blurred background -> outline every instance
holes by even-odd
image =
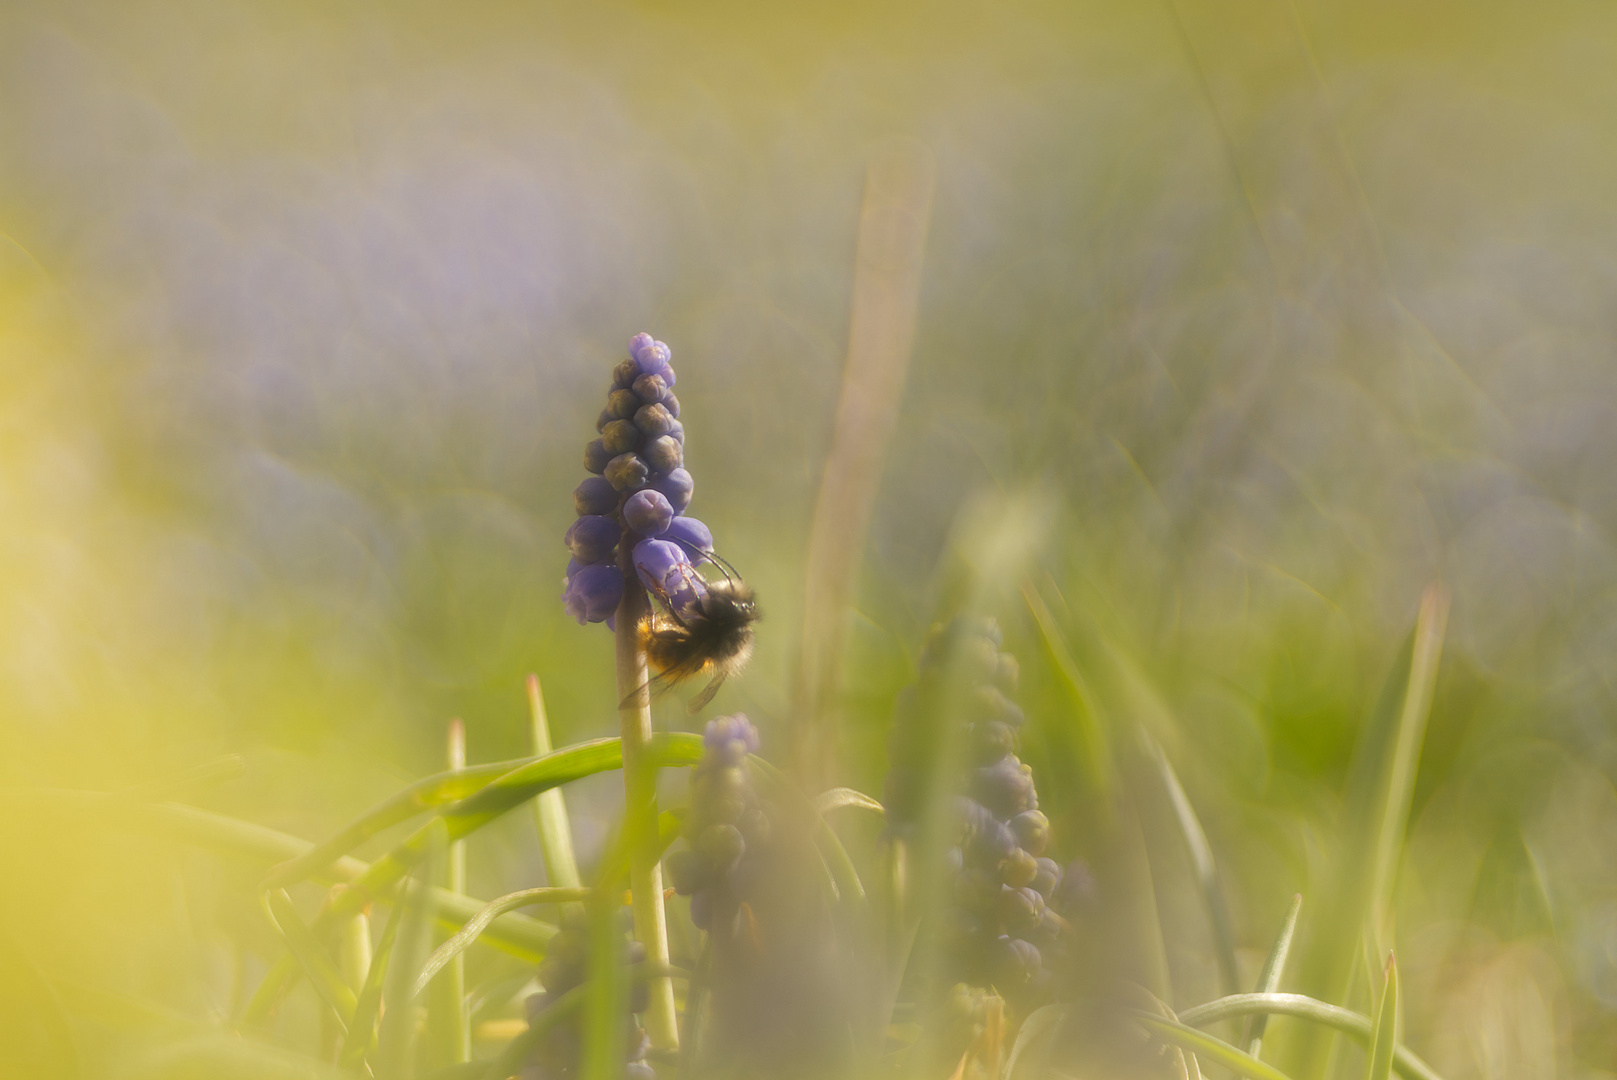
[[[1148,711],[1220,860],[1245,979],[1254,974],[1294,891],[1305,895],[1303,936],[1340,837],[1356,749],[1433,581],[1452,601],[1394,908],[1411,1043],[1448,1077],[1610,1077],[1617,1068],[1617,550],[1617,205],[1615,11],[1602,4],[1170,2],[1155,4],[270,4],[8,0],[0,14],[0,775],[5,786],[116,789],[233,752],[247,772],[193,801],[313,840],[442,761],[445,724],[464,717],[474,763],[526,753],[525,674],[542,678],[558,743],[614,732],[610,635],[566,619],[559,598],[572,490],[613,365],[641,329],[673,346],[698,515],[758,590],[766,613],[753,666],[715,705],[748,712],[783,753],[804,616],[806,546],[842,381],[866,163],[896,136],[923,146],[935,175],[911,365],[853,591],[837,700],[838,781],[880,792],[886,723],[929,623],[950,614],[950,579],[978,553],[962,517],[1019,523],[1020,569],[983,599],[1023,663],[1026,750],[1066,855],[1081,855],[1093,801],[1072,703],[1021,592],[1033,582],[1114,724]],[[251,868],[123,830],[43,816],[19,799],[0,824],[4,954],[67,1000],[93,984],[201,1021],[231,1015],[270,955]],[[1216,996],[1215,960],[1172,832],[1151,848],[1177,1005]],[[530,816],[511,815],[470,846],[470,892],[487,898],[544,879]],[[170,1038],[157,1020],[97,1023],[69,1010],[97,1075],[142,1074]],[[612,824],[616,776],[568,791],[586,855]],[[692,727],[673,694],[662,722]]]

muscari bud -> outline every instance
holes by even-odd
[[[1050,900],[1052,895],[1059,886],[1062,879],[1062,872],[1060,866],[1053,860],[1046,857],[1036,859],[1037,867],[1037,873],[1030,886],[1042,895],[1046,900]]]
[[[1019,664],[1015,657],[1008,653],[1003,653],[999,655],[995,676],[995,681],[1000,690],[1007,695],[1016,693],[1019,683]]]
[[[1012,818],[1009,823],[1021,846],[1035,856],[1042,854],[1048,842],[1049,836],[1049,823],[1047,817],[1041,812],[1034,810],[1019,814]]]
[[[693,562],[697,562],[714,550],[712,532],[700,520],[688,517],[677,517],[672,521],[664,535],[665,539],[679,544]]]
[[[604,477],[592,476],[583,481],[573,492],[573,500],[576,513],[580,515],[600,515],[609,514],[617,509],[620,496],[618,492]]]
[[[998,898],[997,913],[1009,932],[1018,936],[1031,933],[1038,928],[1045,907],[1043,897],[1033,889],[1025,887],[1003,889]]]
[[[618,491],[636,491],[646,486],[651,471],[644,461],[634,453],[623,453],[610,459],[604,468],[604,475]]]
[[[673,510],[666,497],[653,490],[643,489],[630,496],[623,506],[623,520],[633,532],[646,537],[659,536],[666,532],[674,518]]]
[[[601,432],[603,445],[606,451],[614,456],[635,450],[641,444],[642,436],[635,424],[629,420],[613,420],[604,427]]]
[[[683,514],[691,502],[694,487],[692,478],[689,472],[682,468],[677,468],[654,480],[651,486],[668,499],[676,514]]]
[[[609,395],[606,411],[612,420],[631,420],[641,404],[640,400],[632,390],[619,389],[614,391]]]
[[[1014,888],[1020,888],[1031,884],[1036,878],[1038,871],[1037,859],[1021,848],[1016,848],[998,864],[1000,875],[1004,883]]]
[[[596,474],[602,474],[612,459],[613,455],[607,452],[603,440],[597,438],[586,445],[584,453],[584,464],[587,471]]]
[[[695,851],[687,849],[670,853],[665,862],[671,884],[679,895],[688,896],[705,888],[711,879],[712,868],[708,860]]]
[[[640,375],[633,384],[632,389],[638,404],[651,404],[663,402],[670,394],[666,383],[658,374]]]
[[[692,843],[692,848],[708,859],[720,874],[727,873],[744,854],[746,845],[741,833],[734,825],[718,823],[709,826],[700,833]]]
[[[646,460],[654,471],[665,474],[683,468],[683,447],[679,441],[668,435],[664,435],[646,442],[642,452]]]
[[[564,595],[564,607],[567,614],[577,619],[580,625],[607,621],[612,618],[622,598],[624,579],[617,567],[612,565],[592,565],[583,567],[569,579]]]
[[[601,433],[607,424],[618,418],[612,414],[609,408],[604,408],[598,415],[596,426],[597,433]]]
[[[633,550],[633,559],[636,571],[644,587],[671,606],[684,606],[696,602],[703,590],[701,580],[690,568],[689,559],[679,545],[660,539],[645,539],[636,544]]]
[[[970,788],[972,797],[998,816],[1008,818],[1029,810],[1037,809],[1037,796],[1030,768],[1013,756],[1008,756],[994,765],[973,770]]]
[[[641,373],[638,363],[631,358],[620,362],[615,368],[613,375],[613,389],[628,389]]]
[[[654,439],[670,433],[675,420],[661,404],[648,404],[640,407],[634,415],[634,424],[645,437]]]
[[[673,418],[677,419],[680,413],[680,408],[678,398],[671,392],[666,392],[660,401]]]
[[[703,733],[704,747],[707,755],[724,766],[739,766],[747,755],[759,751],[760,741],[756,728],[744,714],[718,717],[708,722]]]
[[[566,532],[564,542],[580,562],[590,564],[601,563],[609,558],[621,535],[621,528],[613,518],[602,515],[585,515],[576,519]]]
[[[685,444],[685,433],[683,424],[676,419],[672,421],[668,433],[668,437],[674,439],[683,448]]]
[[[973,759],[981,766],[988,766],[996,763],[1016,751],[1015,732],[1006,724],[996,721],[979,721],[971,725],[971,747]]]

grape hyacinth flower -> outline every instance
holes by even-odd
[[[598,437],[585,446],[584,463],[589,475],[572,493],[577,518],[564,538],[572,557],[567,568],[563,598],[566,612],[581,624],[603,622],[615,630],[615,614],[624,594],[625,575],[632,567],[659,602],[687,605],[706,589],[702,579],[688,568],[712,551],[712,535],[703,523],[685,516],[695,485],[684,465],[685,430],[679,419],[680,405],[672,390],[676,380],[668,346],[642,332],[629,341],[629,356],[614,368],[606,404],[597,421]],[[677,545],[687,569],[675,572],[677,557],[664,549]],[[659,537],[671,542],[660,547],[651,546]]]
[[[709,721],[704,732],[704,757],[692,772],[690,809],[682,830],[687,847],[668,856],[669,879],[678,894],[691,897],[691,918],[697,928],[711,931],[717,926],[733,932],[741,901],[734,890],[732,879],[748,852],[767,842],[771,831],[769,819],[753,791],[745,770],[745,758],[759,749],[758,733],[746,716],[738,714]]]
[[[1063,868],[1047,855],[1051,824],[1040,810],[1032,770],[1016,756],[1017,735],[1025,717],[1012,700],[1020,677],[1015,657],[1000,651],[1002,637],[994,621],[957,619],[934,632],[922,654],[919,680],[901,695],[890,737],[890,765],[884,802],[895,834],[915,830],[939,763],[939,747],[948,741],[936,728],[940,716],[961,716],[966,769],[955,781],[953,801],[954,833],[946,861],[952,878],[942,920],[950,980],[977,988],[991,987],[1020,1006],[1036,1002],[1048,988],[1051,964],[1065,948],[1068,932],[1061,909]],[[964,705],[946,708],[945,696]]]

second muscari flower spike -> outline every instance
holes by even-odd
[[[585,445],[584,464],[590,475],[573,492],[576,519],[563,539],[572,556],[567,568],[563,598],[566,612],[581,624],[603,622],[615,629],[615,613],[624,589],[623,544],[630,544],[630,559],[645,586],[676,605],[688,604],[705,590],[705,582],[689,568],[712,551],[712,537],[705,525],[684,515],[691,502],[695,484],[684,466],[685,433],[673,388],[676,382],[669,346],[642,332],[629,341],[629,357],[615,366],[605,406],[597,421],[598,438]]]
[[[1082,897],[1088,876],[1079,863],[1066,870],[1045,854],[1051,836],[1048,818],[1040,811],[1031,769],[1015,753],[1024,715],[1011,699],[1020,678],[1015,657],[1000,651],[1002,637],[994,621],[957,619],[933,633],[922,655],[919,681],[901,696],[890,739],[890,763],[885,802],[895,834],[910,831],[917,825],[930,772],[937,766],[937,716],[949,712],[938,698],[950,685],[964,692],[966,722],[962,731],[969,763],[953,801],[955,844],[949,849],[950,893],[943,916],[950,980],[978,988],[992,987],[1022,1005],[1042,998],[1051,978],[1051,964],[1067,947],[1067,917]],[[952,684],[943,676],[944,663],[956,665],[958,679]]]

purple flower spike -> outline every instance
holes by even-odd
[[[622,596],[624,585],[623,576],[616,566],[606,565],[583,566],[573,574],[564,593],[565,610],[581,624],[611,621]]]
[[[688,517],[678,517],[673,521],[664,534],[664,539],[677,543],[682,547],[693,562],[699,562],[714,550],[713,536],[707,526],[699,520]]]
[[[633,553],[635,567],[644,587],[654,595],[662,599],[671,610],[679,612],[695,602],[705,590],[702,579],[692,570],[688,556],[680,545],[657,539],[645,539],[636,544]]]
[[[694,487],[691,474],[683,468],[677,468],[663,476],[653,480],[651,487],[665,496],[672,506],[676,514],[682,514],[690,504]]]
[[[650,339],[649,335],[642,333],[630,341],[630,353],[642,374],[661,376],[666,386],[672,387],[676,381],[670,364],[671,352],[665,343]]]
[[[578,518],[568,530],[565,536],[565,542],[576,558],[582,563],[600,563],[609,558],[621,535],[621,530],[616,520],[602,515],[586,515]]]
[[[661,536],[674,520],[674,511],[667,498],[655,490],[642,490],[630,497],[624,505],[623,516],[628,527],[636,533],[644,537]]]

